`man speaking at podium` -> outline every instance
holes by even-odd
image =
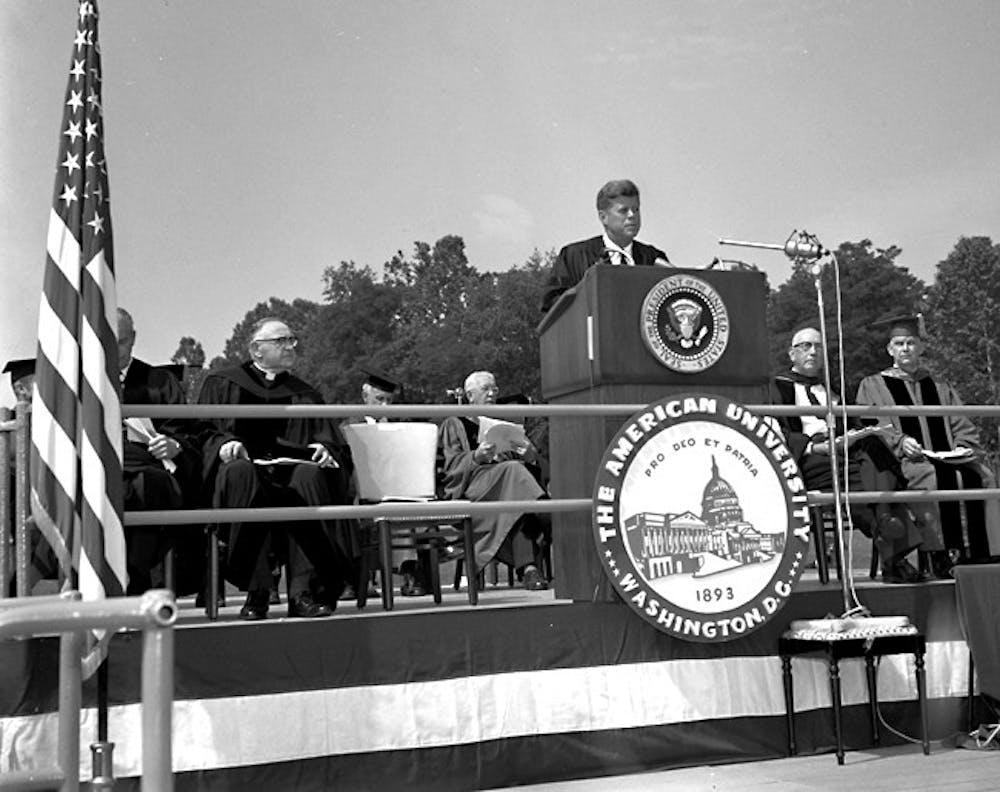
[[[641,226],[639,190],[631,180],[615,180],[607,183],[598,191],[596,205],[599,218],[604,228],[604,233],[600,236],[567,245],[561,249],[555,262],[543,298],[541,308],[543,312],[548,311],[562,293],[579,283],[588,268],[598,263],[628,266],[671,265],[666,254],[657,248],[635,240]]]

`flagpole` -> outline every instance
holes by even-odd
[[[45,269],[39,312],[36,374],[32,396],[31,502],[34,521],[58,558],[68,584],[87,601],[126,594],[126,547],[123,524],[121,411],[115,318],[117,305],[108,176],[104,145],[102,67],[98,36],[98,0],[79,0],[67,86],[63,102],[53,199],[49,211]],[[110,789],[114,784],[108,729],[108,676],[106,658],[112,632],[96,629],[86,632],[86,647],[80,660],[83,679],[97,671],[98,740],[91,746],[94,760],[93,789]]]
[[[91,744],[92,764],[92,771],[91,790],[112,790],[115,782],[113,766],[113,755],[114,743],[108,741],[108,678],[109,652],[97,669],[97,703],[98,725],[97,741]]]

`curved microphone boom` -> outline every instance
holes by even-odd
[[[816,236],[804,231],[794,230],[783,245],[777,244],[752,242],[719,238],[719,244],[782,251],[790,258],[794,260],[813,260],[821,258],[829,252],[819,243]]]

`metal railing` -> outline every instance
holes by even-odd
[[[360,405],[122,405],[122,417],[139,416],[154,418],[221,418],[324,417],[334,419],[362,414],[392,418],[436,418],[484,415],[495,418],[513,418],[571,416],[629,416],[648,408],[644,404],[564,405]],[[404,503],[373,506],[353,505],[228,509],[190,509],[125,512],[125,526],[244,522],[299,521],[330,519],[470,514],[474,516],[524,510],[549,513],[590,511],[592,498],[558,498],[544,501],[503,501],[454,504],[439,502],[434,504]],[[30,544],[27,523],[27,493],[27,404],[19,404],[16,420],[0,423],[0,452],[8,451],[6,432],[17,434],[17,504],[15,511],[14,551],[18,596],[25,596]],[[1000,499],[1000,488],[974,490],[878,491],[851,492],[850,499],[856,503],[905,503]],[[849,407],[836,411],[851,417],[876,416],[959,415],[1000,417],[1000,405],[959,406]],[[747,410],[761,415],[780,416],[825,415],[825,408],[748,403]],[[7,535],[6,524],[0,519],[0,598],[6,596],[9,584]],[[808,505],[829,505],[837,500],[831,492],[808,492]],[[0,501],[9,500],[9,473],[4,478],[0,467]]]
[[[174,642],[173,627],[178,616],[173,593],[166,590],[151,590],[138,597],[113,598],[83,602],[76,591],[58,595],[0,600],[0,640],[23,639],[56,633],[60,635],[58,736],[57,766],[5,772],[0,777],[0,790],[30,790],[53,789],[69,792],[79,791],[80,752],[81,660],[86,635],[89,631],[129,629],[142,631],[141,697],[142,787],[145,792],[171,792],[173,788],[172,761],[172,713],[174,682]]]
[[[78,789],[80,684],[80,653],[85,629],[143,629],[142,717],[143,721],[142,773],[144,790],[172,790],[170,731],[173,684],[173,625],[178,615],[172,593],[156,589],[140,597],[119,598],[86,603],[61,597],[35,597],[26,600],[29,545],[27,513],[28,405],[20,403],[13,418],[2,414],[0,424],[0,640],[53,631],[61,632],[60,655],[59,767],[6,774],[0,781],[0,789]],[[198,405],[173,406],[123,405],[122,417],[183,418],[347,417],[359,414],[395,418],[441,418],[454,415],[511,418],[568,416],[629,416],[645,409],[646,404],[485,406],[485,405],[397,405],[382,407],[350,405],[270,406]],[[230,522],[261,522],[460,514],[483,515],[514,511],[555,512],[586,512],[594,506],[591,497],[544,500],[459,503],[306,506],[279,508],[212,509],[127,512],[124,519],[127,526]],[[852,492],[853,502],[868,503],[1000,499],[1000,488],[964,491]],[[954,414],[1000,416],[1000,405],[950,407],[847,407],[848,416],[945,415]],[[746,409],[761,415],[825,415],[825,408],[750,404]],[[14,551],[18,598],[5,600],[10,582],[10,522],[14,522]],[[832,493],[809,492],[809,505],[827,505],[836,501]],[[10,514],[10,457],[15,457],[15,514]]]

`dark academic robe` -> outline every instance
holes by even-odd
[[[154,367],[138,359],[133,359],[122,384],[122,404],[168,405],[185,405],[186,400],[182,386],[171,372],[163,368]],[[196,488],[199,482],[201,453],[198,441],[198,428],[196,423],[188,419],[168,418],[151,419],[157,432],[172,438],[181,444],[181,452],[173,461],[178,467],[174,476],[181,486],[182,502],[158,507],[147,504],[146,509],[177,507],[193,503],[197,496]],[[125,473],[129,474],[152,468],[158,470],[163,469],[162,462],[151,455],[144,443],[125,441],[123,448],[123,468]]]
[[[123,483],[125,510],[162,510],[195,506],[199,489],[201,457],[195,422],[184,419],[152,419],[156,431],[177,441],[182,451],[172,460],[177,469],[171,472],[149,452],[146,443],[129,441],[123,431]],[[162,585],[164,581],[154,570],[171,546],[175,551],[175,588],[178,594],[190,593],[199,589],[204,567],[204,546],[202,525],[173,525],[168,527],[150,526],[130,526],[125,529],[129,578],[128,593],[137,594],[153,585]],[[122,385],[122,404],[169,405],[185,405],[186,401],[182,387],[174,375],[166,369],[153,367],[139,359],[132,359]]]
[[[542,299],[541,309],[543,313],[549,310],[561,294],[581,281],[587,269],[596,264],[613,265],[605,248],[603,236],[598,236],[593,238],[569,244],[560,250],[554,265]],[[632,253],[635,266],[653,266],[657,259],[662,259],[665,264],[670,262],[662,250],[635,240],[632,244]]]
[[[251,505],[256,506],[348,504],[354,499],[351,477],[353,466],[349,449],[338,428],[327,418],[249,418],[228,417],[211,420],[203,437],[203,475],[214,507],[235,506],[224,502],[224,496],[216,485],[221,465],[219,450],[229,440],[240,440],[252,459],[308,454],[307,445],[317,443],[324,445],[338,464],[338,468],[324,469],[320,487],[294,493],[289,491],[289,474],[293,466],[255,467],[260,487]],[[238,367],[212,372],[205,379],[199,397],[200,404],[282,405],[324,404],[322,397],[314,388],[290,373],[282,372],[271,381],[250,361]],[[306,521],[289,522],[280,526],[294,535],[319,576],[340,585],[350,578],[350,564],[360,554],[354,521],[323,521],[318,521],[323,530],[317,534],[317,524]],[[255,545],[261,532],[249,523],[244,526],[233,524],[230,529],[228,577],[237,585],[245,587],[250,579],[255,558],[253,548],[241,548],[240,531],[253,534]],[[313,540],[322,533],[327,539],[321,546]]]
[[[869,505],[851,504],[851,516],[856,526],[868,536],[875,536],[883,561],[904,556],[924,542],[921,533],[904,508],[888,504]],[[849,489],[854,491],[893,490],[906,488],[898,463],[888,446],[879,437],[869,436],[854,442],[849,449],[847,470]],[[809,442],[827,441],[826,430],[809,435],[803,429],[802,416],[780,416],[778,420],[792,456],[800,467],[807,489],[831,491],[833,483],[829,454],[805,453]],[[805,406],[825,406],[827,402],[825,383],[818,377],[812,377],[790,370],[774,377],[771,384],[771,402],[778,404]],[[838,416],[835,425],[835,436],[844,435],[845,422]],[[847,418],[846,429],[851,430],[862,427],[857,418]],[[838,460],[838,471],[841,488],[845,485],[842,460]],[[894,517],[889,531],[883,530],[889,517]],[[833,394],[833,404],[840,404],[839,395]]]

